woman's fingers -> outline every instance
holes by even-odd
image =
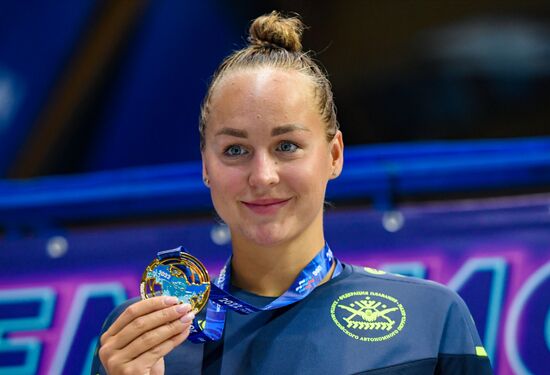
[[[170,325],[170,328],[174,330],[170,337],[180,332],[183,328],[180,319],[192,310],[190,304],[178,304],[180,305],[171,306],[137,317],[131,321],[113,337],[113,343],[114,347],[119,348],[125,347],[133,341],[138,339],[143,340],[145,336],[149,340],[152,335],[159,331],[154,328]],[[160,332],[164,333],[165,329]]]
[[[178,301],[176,297],[167,297],[161,296],[139,301],[125,309],[123,313],[115,320],[109,328],[102,336],[101,344],[103,344],[103,340],[115,335],[128,324],[135,319],[139,317],[166,307],[176,305]]]
[[[190,312],[182,317],[172,321],[167,322],[143,333],[130,342],[123,345],[125,348],[124,352],[127,358],[138,358],[142,353],[151,352],[156,356],[159,346],[166,342],[173,341],[173,338],[183,333],[187,337],[191,323],[194,317],[194,312]],[[128,328],[132,326],[129,324]],[[125,330],[121,331],[122,334]]]
[[[140,301],[126,309],[106,332],[102,335],[99,356],[104,366],[110,374],[131,373],[135,369],[142,373],[144,369],[151,370],[158,362],[157,369],[160,365],[159,361],[176,346],[180,344],[188,337],[190,326],[194,316],[190,304],[174,304],[178,299],[167,297],[159,297],[147,300]]]
[[[164,358],[161,358],[155,363],[151,369],[150,374],[151,375],[164,375],[165,373],[165,371]]]
[[[102,336],[101,341],[102,346],[107,338],[115,335],[132,321],[144,315],[146,315],[152,312],[160,310],[167,307],[176,305],[179,300],[175,297],[167,297],[161,296],[159,297],[155,297],[150,299],[142,300],[130,306],[122,313]]]
[[[128,346],[121,349],[113,349],[109,344],[111,340],[108,341],[106,345],[101,347],[99,351],[99,356],[104,366],[109,374],[123,374],[146,373],[153,368],[157,362],[177,346],[181,344],[189,336],[190,321],[186,323],[178,319],[178,323],[164,325],[146,333],[144,339],[138,338]],[[170,336],[169,332],[178,331],[177,333]],[[191,312],[189,318],[193,317],[193,312]],[[172,329],[166,328],[172,324]],[[179,325],[183,325],[183,330]],[[139,347],[143,345],[146,347]]]
[[[130,363],[131,369],[134,369],[136,371],[130,371],[127,373],[141,373],[144,368],[153,368],[158,361],[166,355],[177,346],[184,342],[187,338],[189,334],[189,327],[188,325],[184,332],[181,332],[147,351],[142,354]]]

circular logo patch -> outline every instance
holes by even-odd
[[[341,329],[344,333],[353,338],[362,341],[375,342],[387,340],[397,335],[404,328],[406,321],[406,311],[400,302],[395,298],[380,292],[362,291],[357,291],[344,294],[339,297],[332,303],[330,311],[333,320],[337,327]]]

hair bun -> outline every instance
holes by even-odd
[[[288,17],[282,16],[278,11],[273,11],[269,14],[263,15],[255,19],[249,29],[249,43],[253,46],[272,48],[282,48],[292,52],[300,52],[302,49],[301,39],[304,25],[298,17]]]

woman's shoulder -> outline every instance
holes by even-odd
[[[346,264],[345,266],[351,269],[350,275],[352,280],[359,283],[364,283],[368,285],[391,290],[395,289],[401,292],[411,293],[414,295],[424,295],[422,294],[436,295],[442,298],[449,299],[449,301],[461,300],[457,293],[448,287],[440,283],[430,280],[393,273],[378,269],[366,266],[359,266]]]
[[[418,315],[427,318],[439,320],[443,325],[451,320],[465,324],[474,332],[475,327],[469,310],[465,302],[456,291],[440,283],[434,281],[392,273],[370,267],[364,267],[352,265],[345,265],[348,270],[348,276],[343,279],[338,288],[339,292],[348,291],[342,298],[357,295],[384,303],[388,301],[398,306],[402,306],[403,312],[407,311],[409,316]]]
[[[465,303],[455,290],[439,283],[415,277],[403,276],[370,267],[354,266],[345,264],[342,276],[326,294],[331,301],[331,316],[339,328],[359,340],[378,342],[389,340],[403,348],[403,354],[401,359],[436,358],[438,368],[444,369],[446,373],[465,373],[490,374],[491,370],[487,354],[480,339],[473,319]]]

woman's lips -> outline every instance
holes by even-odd
[[[243,204],[252,211],[257,214],[264,215],[274,214],[275,213],[289,202],[291,198],[285,199],[262,199],[250,201],[242,201]]]

